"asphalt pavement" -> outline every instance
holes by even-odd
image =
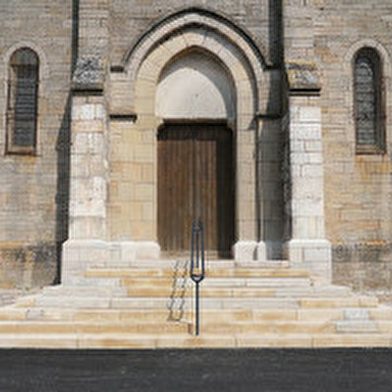
[[[253,349],[221,350],[195,350],[119,350],[112,351],[92,350],[0,350],[0,392],[11,392],[69,392],[101,392],[144,391],[182,392],[195,391],[205,392],[230,391],[262,391],[266,392],[287,391],[337,392],[341,391],[392,392],[392,350],[384,349],[343,349],[309,350],[292,349],[286,350]]]

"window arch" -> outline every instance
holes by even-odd
[[[362,48],[357,52],[354,62],[354,107],[357,153],[382,153],[385,149],[385,129],[383,104],[381,59],[377,51],[371,48]]]
[[[35,51],[28,48],[21,48],[14,52],[10,59],[9,68],[7,115],[7,152],[11,153],[30,154],[35,153],[36,148],[37,132],[38,96],[39,72],[39,58]]]

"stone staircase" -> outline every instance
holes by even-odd
[[[211,261],[207,267],[206,278],[201,284],[201,334],[197,338],[194,334],[194,286],[189,277],[189,264],[185,261],[171,259],[118,264],[104,267],[93,267],[86,270],[83,278],[72,286],[59,286],[47,287],[38,295],[21,298],[13,305],[0,308],[0,347],[69,348],[93,348],[242,347],[392,347],[392,308],[380,305],[375,297],[354,295],[346,286],[316,286],[307,270],[293,269],[285,262],[252,263],[239,265],[231,261]]]

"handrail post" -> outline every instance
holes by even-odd
[[[190,276],[196,285],[196,296],[195,300],[196,312],[196,337],[200,334],[200,291],[199,286],[200,282],[204,279],[205,275],[205,260],[204,237],[204,229],[202,220],[197,222],[193,221],[192,224],[191,252],[191,261]]]

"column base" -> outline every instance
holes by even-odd
[[[309,270],[314,278],[316,283],[325,284],[331,283],[332,264],[331,247],[330,242],[324,239],[317,239],[313,240],[305,239],[292,239],[284,244],[284,248],[283,250],[285,258],[289,260],[291,266],[297,268],[304,268]]]
[[[266,259],[266,247],[264,242],[250,241],[238,241],[234,246],[234,260],[237,262],[263,261],[267,260]]]

